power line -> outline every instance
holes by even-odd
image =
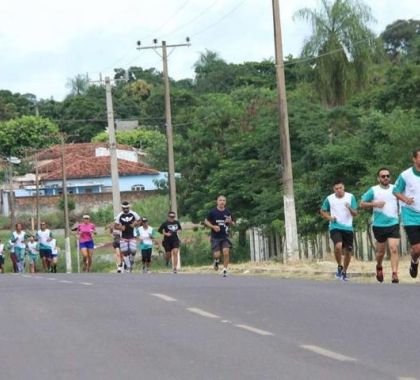
[[[209,29],[213,27],[221,22],[233,13],[247,1],[248,0],[242,0],[227,13],[223,16],[213,23],[209,25],[203,29],[191,35],[191,37],[192,37],[196,36],[205,32]]]
[[[175,17],[189,2],[189,0],[186,0],[180,5],[170,17],[156,29],[147,34],[141,38],[139,40],[143,40],[153,35],[160,30],[165,27],[167,23]],[[133,51],[132,46],[130,46],[125,51],[120,57],[111,64],[98,72],[101,72],[106,71],[110,69],[113,69],[118,62],[120,62],[129,55],[129,53]]]
[[[206,14],[210,9],[214,7],[215,4],[219,2],[219,0],[215,0],[207,7],[203,10],[197,15],[193,18],[182,25],[174,29],[167,33],[172,35],[180,30],[193,23]]]
[[[189,2],[189,0],[187,0],[168,18],[164,23],[156,29],[152,31],[145,36],[144,36],[139,40],[143,40],[155,34],[166,26],[170,20],[172,20],[181,10],[185,8],[185,7]]]

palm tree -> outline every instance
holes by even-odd
[[[67,81],[66,87],[70,89],[71,91],[70,95],[77,96],[84,95],[87,91],[90,85],[90,80],[88,75],[86,74],[87,75],[78,74],[73,78],[69,78]]]
[[[373,20],[369,7],[357,0],[336,0],[332,3],[328,0],[321,0],[321,10],[305,8],[298,10],[293,17],[312,22],[312,36],[305,42],[302,53],[303,57],[314,57],[317,88],[320,94],[322,102],[328,106],[335,106],[344,104],[349,93],[361,88],[366,82],[369,64],[376,51],[376,42],[374,34],[366,25]]]

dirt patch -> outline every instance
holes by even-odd
[[[236,275],[259,275],[284,278],[301,278],[315,280],[335,280],[334,275],[337,267],[336,262],[328,258],[322,261],[299,261],[284,264],[272,261],[262,262],[253,262],[229,265],[229,272]],[[376,262],[364,262],[353,259],[349,267],[348,274],[352,281],[356,282],[371,283],[377,283],[375,275],[375,270]],[[400,283],[419,283],[420,279],[412,279],[409,275],[408,271],[410,260],[409,256],[400,259],[399,270],[399,275]],[[214,273],[213,269],[210,265],[201,267],[183,267],[181,272],[190,273]],[[384,261],[383,265],[384,275],[384,283],[391,283],[391,267],[389,261]]]

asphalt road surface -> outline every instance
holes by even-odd
[[[200,379],[363,379],[420,379],[420,348],[418,336],[420,301],[420,288],[416,285],[369,284],[292,280],[237,276],[222,278],[217,275],[157,274],[79,274],[0,275],[0,379],[91,379]]]

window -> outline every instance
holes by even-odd
[[[135,184],[137,185],[133,185],[131,188],[132,191],[143,191],[145,190],[145,186],[141,184]]]

